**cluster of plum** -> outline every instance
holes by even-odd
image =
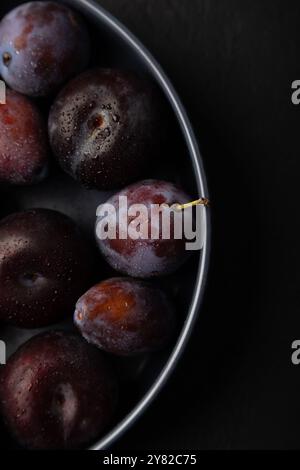
[[[167,343],[173,333],[175,324],[174,305],[163,290],[146,279],[174,272],[185,260],[184,240],[145,239],[141,240],[126,239],[98,240],[100,251],[111,266],[124,276],[105,280],[88,289],[93,283],[93,253],[76,224],[67,216],[56,211],[40,208],[11,214],[0,221],[0,322],[22,328],[37,328],[55,324],[73,314],[78,333],[55,330],[36,335],[17,350],[0,371],[0,406],[3,419],[18,442],[26,448],[77,448],[95,438],[110,424],[116,408],[118,393],[117,381],[106,354],[128,356],[157,350]],[[189,197],[172,183],[156,180],[144,180],[130,184],[144,176],[150,159],[160,146],[160,101],[153,86],[131,73],[115,69],[94,68],[86,71],[91,55],[91,44],[87,28],[80,16],[61,4],[37,1],[21,5],[7,14],[0,23],[0,73],[8,86],[6,104],[0,106],[0,185],[29,185],[40,182],[47,176],[53,153],[63,170],[84,186],[100,190],[125,188],[109,200],[118,209],[118,195],[127,195],[128,203],[161,204],[185,203]],[[53,98],[46,127],[43,114],[39,109],[40,97]]]

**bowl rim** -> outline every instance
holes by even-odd
[[[125,42],[141,58],[150,74],[154,77],[171,105],[179,123],[187,146],[194,171],[199,197],[209,197],[203,162],[193,128],[183,105],[171,82],[159,64],[149,51],[133,33],[109,12],[93,0],[68,0],[68,3],[72,3],[84,13],[85,12],[95,17],[103,23]],[[178,362],[188,342],[198,315],[203,298],[209,265],[211,234],[211,223],[209,210],[205,207],[204,214],[205,233],[203,246],[199,262],[194,291],[187,316],[176,343],[159,375],[140,401],[136,404],[132,410],[103,437],[98,440],[89,450],[103,450],[108,448],[128,430],[146,410],[156,397],[166,383]]]

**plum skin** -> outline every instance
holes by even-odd
[[[79,295],[85,291],[91,279],[93,272],[90,249],[86,245],[76,224],[68,217],[56,211],[45,209],[33,209],[10,215],[0,221],[0,320],[11,325],[27,328],[34,328],[49,325],[65,318],[73,313],[75,303]]]
[[[45,2],[36,1],[23,4],[10,11],[2,20],[0,24],[0,73],[7,84],[16,91],[31,96],[45,96],[55,91],[70,78],[83,70],[88,65],[90,54],[90,39],[86,28],[80,17],[66,6],[53,2]]]
[[[151,158],[158,153],[163,126],[160,113],[161,105],[155,89],[150,84],[131,73],[115,69],[96,68],[85,72],[68,83],[58,96],[51,109],[48,126],[51,146],[62,168],[75,179],[88,188],[105,189],[116,189],[136,180],[143,176],[149,166]]]
[[[175,321],[174,306],[164,292],[158,287],[144,281],[127,278],[112,278],[96,285],[86,292],[77,302],[74,317],[75,324],[83,336],[88,342],[109,353],[122,356],[130,356],[158,350],[168,343],[174,331]]]
[[[12,434],[22,447],[32,449],[74,449],[86,444],[99,435],[110,424],[116,408],[118,391],[117,381],[104,356],[101,352],[76,335],[61,331],[52,331],[35,336],[20,347],[10,358],[7,363],[1,371],[0,380],[0,406],[5,423]]]
[[[190,252],[185,249],[185,239],[175,239],[172,235],[172,219],[171,222],[171,235],[170,239],[164,239],[160,233],[159,239],[151,239],[151,233],[149,229],[149,238],[135,240],[129,237],[125,239],[120,238],[119,235],[122,229],[126,230],[130,222],[128,217],[123,218],[120,227],[119,222],[119,196],[126,196],[128,208],[134,204],[144,204],[148,210],[148,218],[150,228],[151,226],[151,215],[150,208],[151,204],[166,204],[170,206],[174,204],[180,204],[191,201],[191,197],[178,187],[172,183],[160,180],[145,180],[129,186],[112,196],[107,202],[115,208],[117,216],[117,223],[116,227],[117,239],[100,239],[97,235],[97,224],[102,219],[98,217],[96,223],[96,237],[98,246],[103,256],[110,266],[117,271],[123,274],[138,278],[151,278],[168,275],[176,271],[190,256]]]
[[[49,148],[45,123],[37,107],[26,97],[14,91],[7,89],[6,94],[6,104],[0,105],[0,183],[6,185],[27,185],[39,182],[46,177],[48,170],[48,160]]]

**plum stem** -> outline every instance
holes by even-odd
[[[209,199],[205,198],[202,198],[195,200],[188,203],[182,204],[177,204],[177,210],[184,210],[184,209],[198,205],[202,205],[206,206],[206,207],[210,205],[210,203]]]

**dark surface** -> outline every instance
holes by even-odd
[[[300,142],[299,138],[300,108],[291,104],[291,82],[300,78],[300,5],[298,1],[268,0],[121,0],[101,0],[101,4],[123,21],[150,49],[170,76],[191,116],[201,145],[212,200],[213,230],[212,259],[208,289],[195,332],[185,355],[167,387],[142,419],[115,446],[115,450],[181,449],[300,448],[298,435],[300,368],[291,364],[291,342],[300,337],[299,274],[300,250],[297,243],[300,236],[298,198],[300,159]]]

